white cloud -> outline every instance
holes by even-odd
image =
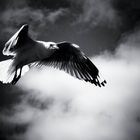
[[[38,140],[36,139],[45,140],[66,140],[64,139],[73,140],[113,140],[111,139],[122,140],[135,139],[134,134],[139,134],[139,127],[135,119],[140,115],[139,106],[140,97],[139,94],[140,89],[139,85],[140,79],[140,71],[139,73],[140,65],[140,49],[133,42],[133,48],[130,44],[130,36],[127,41],[119,46],[114,55],[107,52],[101,55],[92,58],[93,61],[98,67],[101,70],[102,74],[106,79],[108,83],[106,87],[100,88],[88,83],[76,79],[61,71],[55,70],[50,68],[39,70],[32,70],[23,77],[19,83],[18,86],[25,90],[26,95],[23,99],[23,102],[16,106],[17,112],[14,116],[12,120],[14,123],[14,119],[18,123],[30,123],[28,130],[24,136],[26,140]]]

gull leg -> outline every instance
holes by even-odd
[[[14,77],[11,83],[12,83],[14,86],[15,82],[17,75],[17,68],[16,68]]]
[[[20,71],[20,72],[18,76],[17,75],[17,70],[19,69],[16,68],[15,74],[13,79],[11,83],[13,84],[13,85],[17,83],[17,81],[21,78],[22,68],[21,66]]]
[[[22,70],[22,66],[20,69],[20,72],[17,78],[16,77],[16,82],[21,78]]]

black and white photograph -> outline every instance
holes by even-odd
[[[140,140],[140,0],[33,0],[1,0],[0,3],[0,140]]]

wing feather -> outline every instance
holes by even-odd
[[[6,55],[15,55],[16,52],[15,52],[19,45],[19,43],[22,44],[25,42],[25,39],[28,35],[28,25],[26,24],[22,26],[11,38],[7,41],[3,50],[3,54]]]
[[[42,65],[51,66],[58,69],[63,70],[73,76],[79,79],[87,81],[96,85],[97,86],[101,87],[101,84],[103,87],[104,83],[105,82],[100,82],[98,78],[99,78],[99,70],[97,68],[79,49],[75,48],[71,48],[70,50],[69,46],[66,50],[66,48],[60,48],[54,52],[51,56],[40,61],[37,65]]]

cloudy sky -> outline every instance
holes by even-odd
[[[6,0],[0,1],[0,50],[2,51],[4,44],[24,23],[28,23],[30,27],[30,35],[34,38],[40,40],[57,42],[66,40],[78,44],[85,53],[93,62],[97,66],[108,83],[106,87],[98,88],[91,84],[74,78],[63,72],[51,68],[33,69],[20,79],[16,86],[6,85],[0,84],[0,138],[8,140],[80,140],[140,140],[140,89],[139,85],[140,79],[140,61],[140,40],[140,0],[85,0],[35,0],[37,1],[29,0]],[[0,60],[9,59],[0,53]]]

